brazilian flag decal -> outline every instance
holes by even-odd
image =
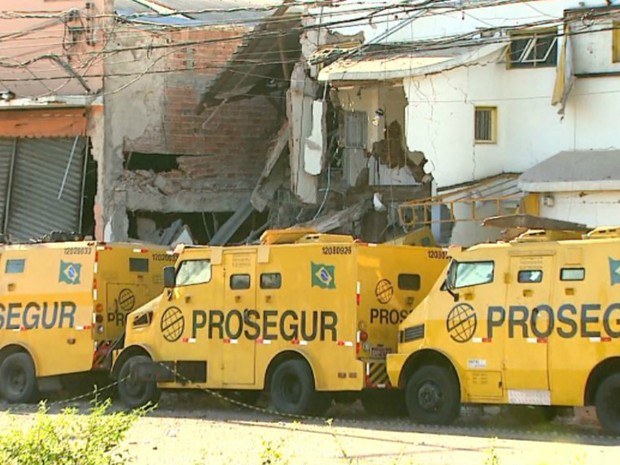
[[[81,264],[60,261],[60,269],[59,282],[63,282],[72,285],[80,283]]]
[[[311,263],[312,287],[317,286],[321,288],[328,289],[335,289],[335,266],[331,265],[328,265]]]
[[[620,283],[620,260],[615,260],[610,257],[609,256],[610,276],[611,285],[614,285]]]

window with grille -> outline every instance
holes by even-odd
[[[557,62],[558,48],[557,29],[547,29],[541,31],[526,33],[516,33],[511,36],[511,40],[509,54],[509,68],[550,67],[556,66]]]
[[[496,143],[496,125],[497,111],[496,107],[475,107],[475,143]]]
[[[367,144],[367,113],[360,111],[346,111],[344,114],[344,138],[345,148],[349,148],[353,149],[360,148],[365,148]]]

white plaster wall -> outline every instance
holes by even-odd
[[[571,24],[572,32],[579,35],[574,35],[572,41],[575,70],[574,72],[578,74],[585,73],[593,73],[616,72],[620,71],[620,63],[612,63],[612,47],[611,43],[612,39],[612,20],[602,20],[595,23],[580,21],[576,21]]]
[[[422,150],[429,161],[427,170],[433,174],[439,188],[478,179],[503,172],[521,172],[563,150],[620,148],[620,133],[615,129],[620,113],[620,79],[614,77],[582,79],[575,81],[563,118],[557,114],[559,108],[550,104],[555,78],[555,68],[526,69],[507,69],[504,63],[456,69],[439,75],[405,79],[405,89],[408,98],[407,117],[407,140],[410,150]],[[476,106],[497,106],[497,144],[474,144],[474,110]]]
[[[619,223],[620,213],[620,192],[564,192],[560,193],[553,193],[552,197],[554,201],[553,206],[545,206],[541,194],[541,201],[540,210],[541,216],[556,219],[570,221],[584,224],[590,227],[616,225]]]
[[[546,20],[562,17],[565,9],[588,7],[607,6],[607,0],[539,0],[491,7],[462,10],[457,7],[449,10],[432,10],[432,14],[417,18],[409,24],[380,42],[406,42],[443,37],[454,34],[460,34],[491,26],[508,27],[526,24],[539,20]],[[361,11],[360,0],[346,0],[331,8],[325,7],[311,9],[310,13],[314,16],[315,23],[325,24],[338,23],[330,28],[344,34],[354,34],[362,31],[367,42],[374,42],[387,31],[396,29],[402,22],[410,21],[414,13],[405,13],[400,10],[388,15],[378,14],[370,21],[364,17],[369,14],[368,10]],[[620,4],[619,0],[613,0],[611,4]],[[397,0],[391,0],[393,4],[402,3]],[[359,21],[349,21],[357,18]]]

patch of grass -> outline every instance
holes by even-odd
[[[128,413],[123,412],[109,413],[110,400],[95,403],[87,415],[82,415],[74,408],[66,409],[55,415],[51,415],[48,408],[44,403],[40,404],[33,425],[25,429],[18,428],[14,426],[0,433],[0,463],[4,465],[123,465],[129,462],[128,452],[120,446],[128,431],[138,418],[146,413],[147,409],[136,410]]]

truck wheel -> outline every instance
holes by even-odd
[[[271,397],[274,408],[279,412],[296,415],[309,414],[313,414],[325,406],[326,398],[315,391],[312,373],[307,363],[301,360],[287,360],[278,366],[273,374],[270,385]]]
[[[407,409],[414,422],[424,424],[449,424],[455,420],[459,413],[460,407],[460,395],[457,381],[452,373],[448,369],[438,366],[428,365],[414,371],[407,383],[405,394]]]
[[[138,378],[132,375],[132,367],[139,363],[149,362],[152,360],[147,356],[139,355],[128,358],[122,366],[119,373],[118,393],[121,400],[128,408],[136,408],[144,406],[150,402],[155,403],[159,400],[160,392],[155,381],[147,381],[136,379]]]
[[[34,401],[37,391],[37,383],[34,364],[30,356],[25,353],[15,353],[8,356],[0,366],[0,392],[5,399],[11,403],[24,403]]]
[[[620,399],[620,373],[616,373],[606,378],[601,384],[597,390],[595,400],[596,412],[600,423],[605,432],[615,435],[620,435],[620,402],[617,401]]]

